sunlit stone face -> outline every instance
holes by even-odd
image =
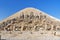
[[[21,31],[21,26],[15,26],[14,30],[17,31]]]
[[[60,26],[59,25],[60,25],[59,22],[56,21],[57,21],[50,17],[51,17],[43,13],[43,12],[38,12],[39,11],[29,10],[24,12],[22,11],[22,12],[15,15],[15,16],[13,15],[13,19],[12,16],[10,17],[11,18],[3,22],[0,24],[0,31],[7,31],[7,32],[11,32],[12,31],[12,32],[31,32],[32,35],[32,32],[41,32],[42,31],[43,33],[42,34],[46,31],[54,31],[56,35],[56,32],[55,31],[60,31]],[[59,25],[58,24],[59,24]],[[59,26],[59,27],[58,26]],[[44,32],[43,31],[44,31]]]
[[[27,31],[27,30],[34,30],[34,26],[35,26],[35,31],[39,31],[41,29],[42,30],[42,29],[45,29],[44,26],[43,26],[44,24],[47,25],[46,27],[46,30],[51,30],[51,24],[50,23],[52,23],[52,21],[50,21],[49,19],[46,20],[47,16],[46,15],[43,15],[41,14],[41,15],[34,15],[34,12],[30,12],[30,14],[21,14],[19,19],[19,17],[18,18],[17,17],[6,21],[6,22],[4,22],[0,25],[0,30],[4,30],[4,29],[8,31],[13,31],[14,30],[14,31],[21,31],[21,28],[23,31]],[[21,25],[23,24],[23,27],[17,24],[21,24]],[[55,26],[53,28],[54,31],[56,29]],[[16,25],[14,27],[12,25],[14,25],[16,23]],[[57,28],[57,30],[59,30],[59,28]],[[32,25],[32,26],[29,26],[29,25]],[[27,25],[26,27],[25,25]],[[36,25],[38,25],[37,27]],[[4,28],[6,26],[6,28]],[[17,21],[19,21],[17,22]],[[42,26],[40,27],[40,26]],[[45,21],[44,20],[45,20]],[[39,24],[39,25],[38,24]],[[47,25],[48,24],[48,25]],[[53,24],[54,25],[54,24]],[[18,26],[17,25],[18,25]]]

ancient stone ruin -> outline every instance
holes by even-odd
[[[0,23],[0,33],[4,31],[11,32],[9,31],[13,32],[16,31],[14,32],[20,31],[18,32],[27,31],[34,32],[37,31],[35,32],[40,31],[49,31],[53,32],[54,35],[56,35],[56,32],[59,31],[60,31],[60,21],[55,19],[52,17],[43,12],[38,10],[34,8],[27,8],[23,10],[22,10],[11,16],[1,22]]]

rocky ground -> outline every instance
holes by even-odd
[[[9,34],[9,33],[5,34],[5,32],[1,34],[1,39],[6,39],[6,40],[60,40],[60,37],[58,36],[54,36],[52,32],[49,33],[49,32],[47,33],[43,31],[43,34],[42,31],[39,32],[39,31],[38,32],[28,32],[26,31],[21,33],[20,32],[16,32],[16,33],[14,32],[12,34]],[[18,34],[17,33],[18,33]]]

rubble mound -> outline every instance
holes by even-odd
[[[16,31],[17,33],[17,31],[21,32],[25,31],[23,32],[27,31],[34,32],[42,31],[46,31],[50,32],[51,31],[52,33],[52,30],[55,36],[56,32],[56,31],[60,31],[60,21],[57,19],[39,10],[34,8],[27,8],[25,9],[24,9],[11,16],[0,22],[0,31],[4,31],[11,32],[9,31],[13,32]],[[42,32],[41,34],[43,34]]]

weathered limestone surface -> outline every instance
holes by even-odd
[[[31,36],[33,38],[33,36],[36,36],[37,39],[39,39],[39,38],[37,38],[37,37],[40,37],[42,35],[48,34],[48,35],[53,35],[53,36],[60,36],[60,21],[55,19],[56,19],[48,15],[45,13],[34,8],[26,8],[26,9],[20,11],[20,12],[18,12],[17,13],[0,22],[0,35],[2,35],[4,39],[4,36],[8,36],[8,37],[6,37],[7,39],[8,37],[20,37],[21,38],[23,36],[24,37],[24,34],[26,37],[31,37],[29,35],[33,35]],[[38,35],[35,35],[38,34]],[[28,39],[25,39],[28,40]],[[33,40],[31,39],[31,40]],[[26,35],[27,35],[27,36]],[[35,37],[34,38],[35,38]],[[42,38],[43,39],[43,38]],[[35,39],[34,40],[35,40]]]

